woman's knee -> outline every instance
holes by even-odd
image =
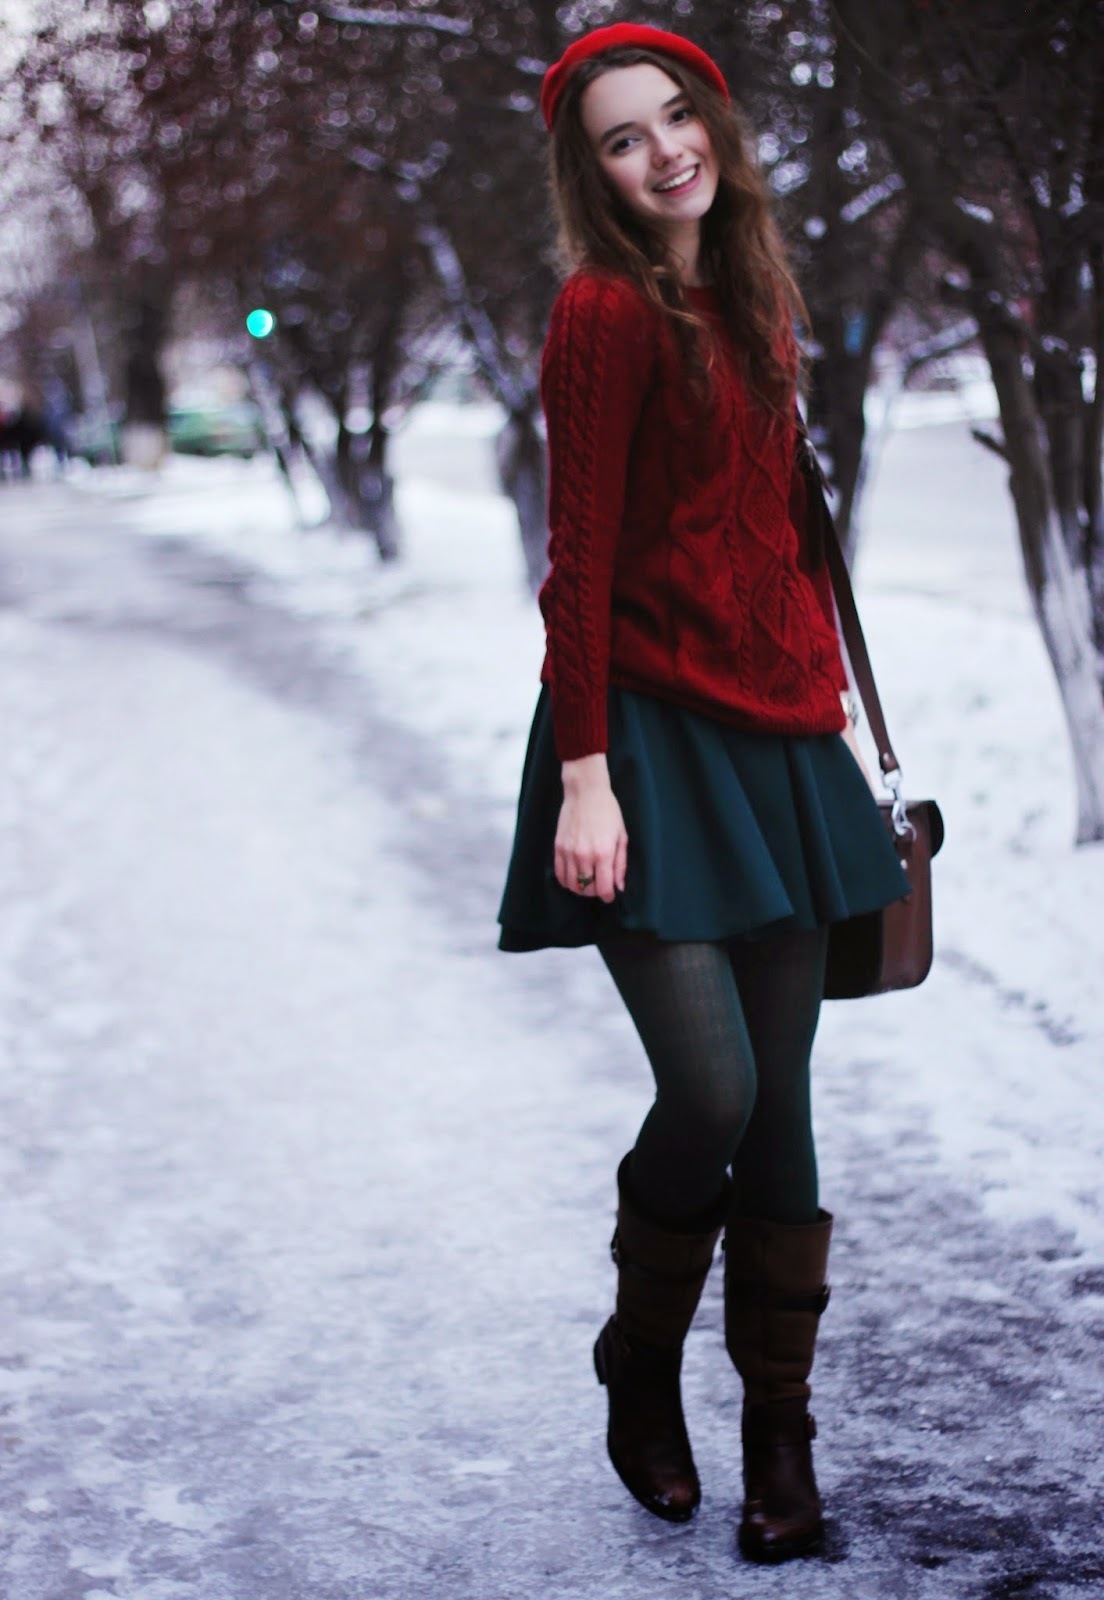
[[[740,1072],[708,1080],[697,1078],[657,1097],[656,1110],[661,1117],[679,1126],[685,1139],[702,1149],[729,1159],[737,1148],[746,1130],[755,1106],[755,1079],[751,1072]]]

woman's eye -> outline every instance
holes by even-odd
[[[629,147],[631,140],[627,135],[615,141],[610,147],[610,152],[615,155],[620,153]]]
[[[692,108],[688,106],[684,106],[676,109],[672,114],[672,121],[682,121],[693,116]]]

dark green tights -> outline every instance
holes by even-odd
[[[728,1167],[732,1169],[735,1208],[741,1215],[785,1223],[807,1223],[816,1220],[818,1203],[816,1158],[811,1123],[809,1065],[822,995],[827,929],[786,931],[728,944],[662,942],[647,936],[625,935],[598,947],[639,1033],[655,1077],[657,1097],[642,1126],[630,1162],[630,1178],[635,1201],[653,1221],[677,1227],[688,1225],[714,1208]]]

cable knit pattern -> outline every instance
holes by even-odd
[[[627,280],[581,271],[566,282],[553,309],[542,367],[542,398],[549,428],[551,571],[539,597],[548,641],[542,677],[550,686],[558,756],[564,761],[607,749],[606,708],[608,684],[641,690],[749,729],[794,734],[837,732],[845,724],[838,691],[846,686],[826,569],[811,572],[797,530],[804,525],[804,486],[794,467],[794,428],[770,431],[763,411],[749,404],[732,348],[722,330],[723,363],[707,414],[689,394],[677,349],[663,318]],[[717,317],[710,291],[691,291],[698,309]]]

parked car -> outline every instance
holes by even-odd
[[[204,456],[237,456],[248,459],[265,448],[266,441],[258,408],[248,399],[220,405],[174,406],[170,408],[167,421],[171,448],[177,453]]]

